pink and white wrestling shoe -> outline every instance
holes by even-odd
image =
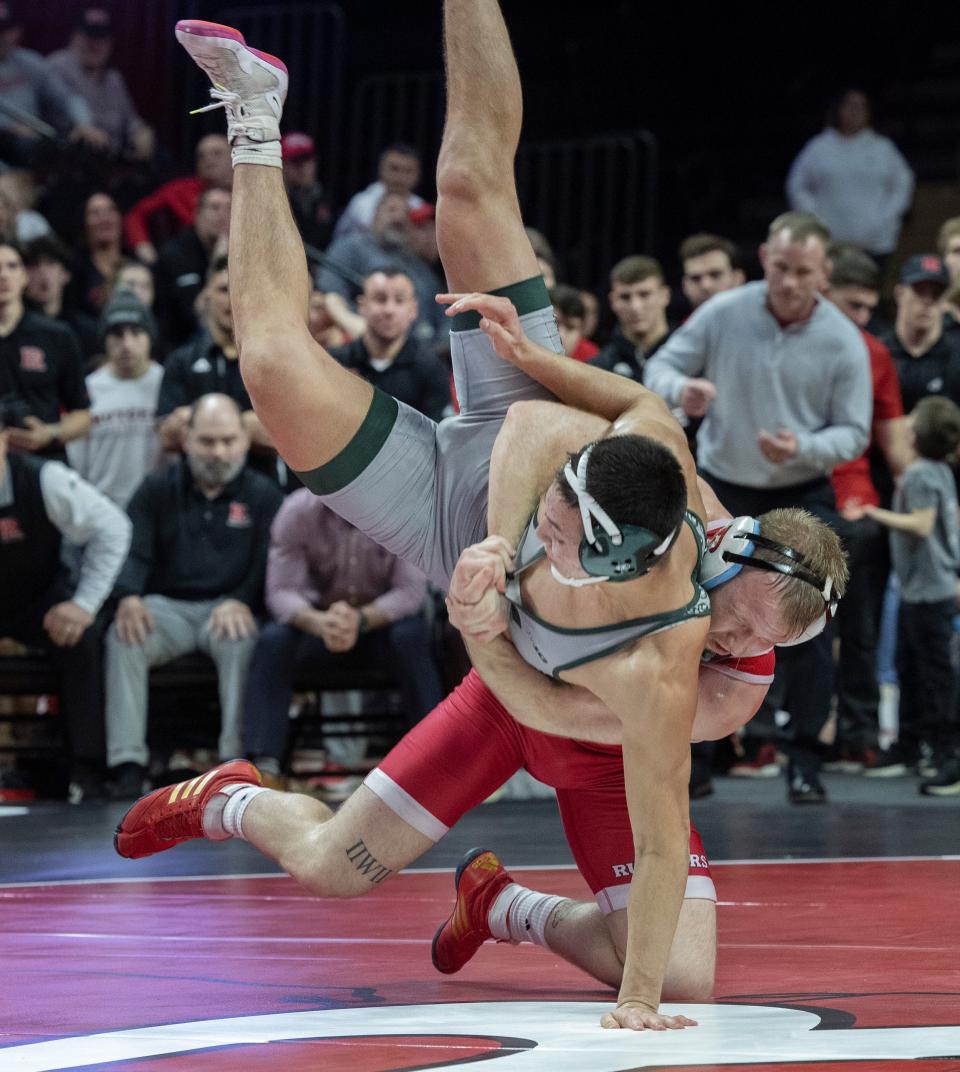
[[[214,85],[210,93],[215,103],[196,110],[195,114],[223,107],[228,116],[228,136],[234,148],[234,162],[274,163],[258,153],[248,161],[244,161],[243,150],[276,143],[276,164],[280,164],[279,125],[288,85],[288,70],[281,60],[247,45],[242,34],[231,27],[199,20],[180,20],[175,27],[176,37]]]

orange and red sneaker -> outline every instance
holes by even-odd
[[[192,779],[158,789],[143,797],[128,810],[116,830],[114,844],[117,853],[125,858],[136,859],[164,851],[184,841],[204,837],[202,824],[203,808],[224,785],[242,783],[260,785],[262,780],[257,768],[245,760],[234,760],[218,766]]]
[[[484,942],[493,938],[488,926],[488,913],[496,898],[505,887],[514,881],[493,852],[482,848],[476,848],[469,851],[458,866],[455,877],[456,903],[451,915],[434,936],[431,953],[434,966],[440,973],[451,974],[458,972],[473,956]]]

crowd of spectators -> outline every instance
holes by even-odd
[[[215,754],[253,756],[272,784],[283,784],[294,676],[304,666],[389,667],[413,721],[443,697],[425,609],[434,606],[424,577],[383,551],[313,498],[284,466],[252,408],[240,372],[229,293],[230,152],[223,135],[205,135],[196,145],[193,173],[138,188],[129,175],[156,175],[162,151],[111,62],[112,20],[107,7],[84,8],[64,48],[44,58],[24,47],[16,10],[0,0],[0,634],[51,653],[61,677],[73,800],[137,796],[149,780],[148,687],[150,668],[197,650],[211,656],[218,675],[221,723]],[[796,157],[785,186],[793,210],[775,218],[759,251],[762,278],[748,283],[740,249],[720,234],[690,234],[667,266],[643,252],[611,265],[606,301],[567,280],[545,237],[531,231],[568,356],[644,383],[665,398],[686,428],[702,472],[733,516],[799,505],[836,525],[850,554],[852,582],[835,621],[819,638],[778,652],[776,680],[761,711],[738,740],[731,775],[760,777],[779,773],[784,756],[789,800],[798,804],[824,802],[823,768],[884,777],[919,771],[923,793],[960,794],[951,638],[960,548],[952,465],[960,433],[960,217],[944,222],[936,251],[894,260],[913,175],[894,145],[871,128],[868,98],[854,89],[837,100],[825,129]],[[309,132],[290,131],[282,139],[284,180],[313,272],[309,330],[344,366],[437,421],[457,409],[447,358],[447,321],[433,296],[441,290],[433,207],[417,193],[423,165],[416,150],[399,142],[383,148],[375,179],[337,211],[317,178],[317,145]],[[901,679],[900,740],[882,750],[877,662],[884,608],[895,607],[901,599],[896,660]],[[93,180],[74,189],[70,212],[44,196],[52,145],[99,156]],[[708,796],[719,757],[711,744],[696,748],[690,792]],[[890,322],[881,307],[883,271],[896,281]],[[7,763],[0,767],[0,788],[21,775]]]

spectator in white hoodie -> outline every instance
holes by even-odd
[[[893,141],[872,130],[870,103],[863,91],[851,89],[843,93],[830,108],[826,129],[808,142],[792,164],[786,183],[787,194],[793,210],[814,214],[828,227],[835,241],[856,244],[881,261],[896,249],[902,218],[912,200],[914,175]]]

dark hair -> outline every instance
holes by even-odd
[[[217,274],[228,269],[228,254],[221,254],[212,260],[207,270],[206,277],[206,282],[209,283],[212,278]]]
[[[803,244],[811,237],[819,238],[825,247],[829,244],[831,236],[829,229],[814,215],[810,213],[789,211],[781,214],[772,221],[768,233],[768,240],[772,239],[782,231],[790,231],[792,243]]]
[[[665,278],[663,270],[659,262],[650,256],[636,255],[622,259],[612,269],[610,275],[610,283],[611,287],[621,284],[631,285],[652,278],[665,284]]]
[[[672,533],[682,521],[687,502],[686,481],[677,457],[667,447],[650,437],[638,435],[617,435],[598,440],[593,444],[586,475],[586,488],[617,525],[631,524],[646,528],[662,539]],[[556,478],[561,497],[568,505],[577,506],[577,497],[561,469]],[[570,455],[570,461],[575,471],[586,444],[580,451]]]
[[[835,243],[828,248],[828,256],[832,263],[832,268],[829,281],[832,287],[855,286],[875,291],[879,291],[880,273],[877,264],[869,255],[857,246],[847,243]]]
[[[381,150],[378,160],[381,164],[387,154],[393,153],[413,158],[419,163],[421,162],[421,156],[418,150],[408,143],[397,142],[389,144]]]
[[[21,253],[25,266],[32,267],[44,260],[50,260],[59,263],[69,270],[73,267],[73,256],[69,248],[58,238],[52,234],[44,234],[33,239],[22,248]]]
[[[846,87],[831,98],[827,106],[825,117],[825,125],[838,130],[840,108],[846,98],[853,93],[859,94],[866,99],[868,114],[872,121],[872,114],[873,108],[870,96],[862,87],[852,85]]]
[[[403,268],[396,265],[387,265],[375,269],[367,273],[363,278],[364,287],[367,281],[375,275],[382,275],[389,279],[400,277],[406,278],[416,290],[414,282],[409,273]]]
[[[684,239],[679,248],[678,255],[681,265],[685,270],[685,264],[687,260],[704,255],[711,252],[721,252],[726,255],[732,268],[739,267],[740,257],[738,248],[732,241],[721,236],[709,233],[696,233]]]
[[[938,461],[943,460],[953,453],[960,444],[960,408],[949,398],[942,396],[927,396],[920,400],[912,412],[912,418],[916,449],[923,458]]]
[[[550,303],[565,317],[582,319],[586,318],[586,308],[579,290],[572,286],[564,284],[558,284],[549,291]]]

